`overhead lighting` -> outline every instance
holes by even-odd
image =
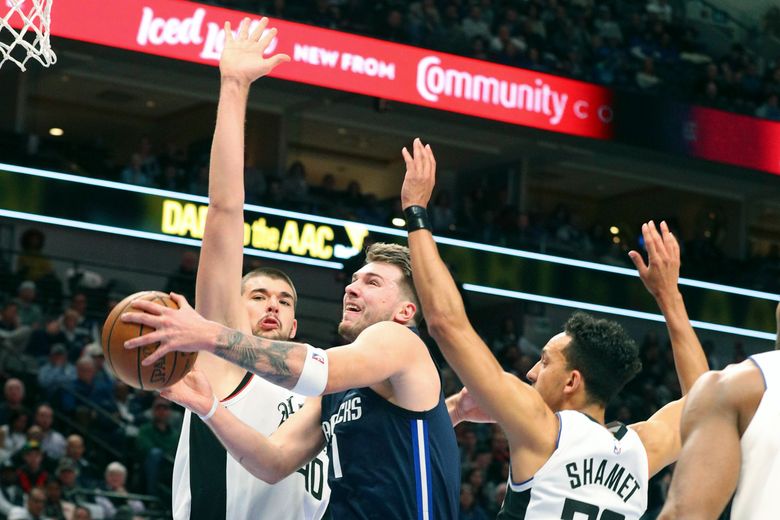
[[[609,229],[610,233],[614,235],[620,234],[619,233],[620,229],[616,226],[611,226]]]
[[[153,100],[148,100],[145,102],[145,106],[148,108],[155,108],[156,106],[156,102]]]
[[[461,286],[466,291],[541,303],[589,311],[598,312],[657,322],[665,322],[663,315],[622,308],[547,296],[465,283]],[[742,328],[695,320],[690,320],[691,325],[695,328],[773,341],[775,340],[776,334],[757,330]]]
[[[391,222],[393,226],[395,226],[401,228],[405,226],[405,220],[402,218],[398,217],[394,217]]]
[[[49,133],[51,136],[58,137],[59,137],[65,134],[64,133],[63,129],[56,127],[54,127],[49,129]]]
[[[621,240],[620,237],[616,236],[614,236],[612,240],[614,244],[619,244]]]
[[[637,269],[611,265],[535,252],[515,249],[482,243],[478,243],[450,237],[435,236],[435,240],[439,244],[533,260],[639,278]],[[208,204],[208,196],[197,195],[106,180],[38,169],[22,166],[0,163],[0,169],[11,172],[95,186],[111,188],[134,193],[141,193],[172,198],[205,204]],[[780,294],[720,284],[681,277],[678,281],[680,285],[779,302]],[[300,219],[331,225],[343,226],[352,225],[354,221],[316,215],[252,204],[244,204],[245,210],[258,212],[287,218]],[[397,228],[364,223],[365,228],[372,232],[405,238],[408,232]]]

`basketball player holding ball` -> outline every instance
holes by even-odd
[[[196,307],[202,315],[245,332],[270,339],[288,340],[295,336],[297,325],[295,314],[297,295],[291,280],[282,271],[262,268],[249,273],[242,279],[244,212],[244,121],[250,84],[290,58],[283,54],[263,58],[263,52],[277,32],[274,28],[264,32],[269,21],[264,17],[257,28],[249,35],[249,19],[244,20],[235,39],[226,23],[226,43],[220,62],[221,85],[209,175],[209,206],[196,282]],[[225,519],[316,520],[322,517],[328,503],[327,459],[324,453],[317,453],[311,460],[299,466],[287,477],[272,485],[257,479],[230,456],[202,419],[187,410],[175,458],[172,491],[174,520]],[[304,405],[304,397],[254,376],[245,369],[209,353],[201,353],[194,368],[207,379],[221,405],[256,431],[268,436]]]
[[[510,451],[510,471],[507,494],[498,516],[500,520],[545,519],[638,520],[646,510],[648,478],[675,460],[680,450],[679,425],[683,399],[668,404],[644,422],[628,426],[617,424],[612,428],[604,424],[606,403],[640,370],[637,346],[617,323],[576,313],[566,323],[565,330],[548,341],[539,362],[527,373],[533,387],[504,371],[470,324],[458,289],[437,251],[425,211],[435,183],[435,161],[431,148],[415,139],[413,155],[403,150],[407,169],[401,195],[407,221],[415,282],[430,332],[467,390],[447,400],[455,419],[484,419],[485,414],[495,419],[507,435]],[[677,285],[679,269],[679,247],[663,222],[660,235],[652,222],[642,227],[649,257],[648,267],[636,251],[630,254],[648,291],[655,297],[665,316],[673,348],[675,364],[684,394],[707,368],[706,358],[689,321]]]
[[[460,480],[459,453],[442,391],[441,375],[415,328],[420,316],[412,279],[408,249],[394,244],[374,244],[368,249],[367,264],[357,271],[345,291],[340,334],[351,343],[325,351],[265,334],[260,337],[251,334],[244,307],[240,304],[238,282],[225,275],[226,260],[209,263],[210,247],[223,248],[224,236],[210,235],[208,225],[236,232],[234,248],[239,248],[240,203],[217,203],[217,197],[228,197],[231,188],[210,183],[211,201],[200,269],[210,276],[199,276],[196,306],[202,317],[179,295],[172,296],[180,308],[175,311],[147,301],[132,304],[139,311],[122,315],[123,321],[151,326],[155,331],[125,343],[131,349],[160,342],[159,348],[142,362],[150,366],[170,351],[204,351],[199,357],[221,368],[218,374],[195,370],[161,394],[200,415],[235,459],[259,479],[272,483],[285,479],[328,447],[331,514],[337,519],[428,520],[450,520],[457,517]],[[211,386],[228,369],[236,378],[247,370],[292,391],[312,397],[271,435],[245,424],[218,398],[235,390],[231,385]],[[219,126],[232,121],[233,142],[242,142],[240,128],[251,71],[247,70],[239,83],[242,103],[224,101],[232,82],[223,82],[213,155],[235,163],[229,169],[212,165],[212,175],[236,172],[232,192],[239,181],[241,149],[229,153],[220,138]],[[228,38],[221,66],[223,74],[234,47],[250,48],[258,35],[247,36],[244,24],[235,43]],[[289,511],[257,503],[253,518],[291,518]],[[233,223],[216,226],[212,211],[223,206],[234,211]],[[262,63],[262,49],[243,53],[249,62]],[[263,293],[248,285],[243,298]],[[213,291],[223,295],[219,303],[205,296]],[[203,488],[203,494],[210,498],[212,490]],[[208,283],[208,293],[200,289]]]

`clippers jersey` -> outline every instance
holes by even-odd
[[[607,428],[580,412],[567,410],[558,412],[560,428],[555,451],[532,478],[522,483],[513,483],[510,475],[506,498],[496,520],[549,519],[576,520],[637,520],[644,514],[647,504],[648,464],[646,451],[637,433],[621,424]]]
[[[731,511],[731,518],[741,520],[769,520],[778,518],[777,503],[777,494],[780,489],[780,425],[780,351],[772,351],[749,357],[760,369],[764,380],[765,392],[753,416],[740,441],[742,457],[739,480]]]
[[[330,493],[326,480],[328,462],[324,451],[302,468],[274,485],[268,484],[249,473],[228,453],[207,425],[186,410],[175,459],[172,486],[174,520],[243,520],[247,519],[270,520],[318,520],[324,515]],[[276,431],[281,424],[302,407],[305,398],[248,373],[240,385],[222,404],[236,416],[254,429],[267,436]]]
[[[442,394],[435,408],[424,412],[413,412],[394,405],[367,387],[323,396],[322,401],[322,427],[327,443],[330,462],[329,481],[331,492],[330,512],[335,520],[379,519],[384,520],[451,520],[457,518],[459,509],[460,465],[458,450],[453,429]]]

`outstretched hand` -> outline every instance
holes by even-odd
[[[642,225],[642,232],[648,255],[648,264],[645,263],[640,253],[633,250],[628,253],[639,273],[640,277],[646,288],[656,299],[674,294],[677,290],[680,266],[680,251],[678,242],[669,229],[665,221],[660,222],[660,234],[652,220]]]
[[[240,24],[238,34],[234,37],[229,21],[225,23],[225,44],[220,60],[220,72],[223,79],[235,79],[247,85],[259,78],[268,74],[280,63],[290,61],[290,57],[286,54],[276,54],[268,58],[264,58],[264,52],[277,33],[277,29],[273,28],[266,30],[269,20],[263,17],[250,35],[250,18],[244,18]]]
[[[463,421],[478,423],[494,423],[495,420],[479,407],[476,401],[471,395],[466,387],[463,387],[459,394],[457,404],[457,414],[460,420]]]
[[[428,205],[435,183],[436,162],[430,145],[423,145],[419,138],[415,138],[413,145],[413,155],[409,153],[405,146],[402,150],[402,155],[406,164],[406,171],[401,193],[402,209],[416,205],[424,208]]]
[[[151,301],[137,300],[132,303],[132,307],[143,312],[128,312],[121,316],[122,322],[138,324],[155,330],[125,342],[125,348],[137,348],[158,343],[158,348],[142,361],[142,365],[148,366],[153,364],[167,353],[172,351],[193,352],[208,350],[212,345],[211,340],[215,339],[222,327],[217,323],[207,320],[201,316],[192,308],[184,297],[178,294],[170,293],[171,298],[178,304],[179,309],[173,309]]]
[[[208,413],[213,403],[214,395],[209,382],[203,373],[196,369],[193,369],[181,380],[175,384],[160,391],[161,396],[182,406],[199,415],[204,415]]]

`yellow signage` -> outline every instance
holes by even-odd
[[[260,217],[251,222],[244,222],[244,246],[252,248],[326,260],[336,257],[344,259],[355,255],[361,250],[368,231],[365,226],[354,223],[346,224],[341,233],[337,233],[333,226],[288,219],[278,226],[269,224],[267,217]],[[167,199],[163,201],[161,231],[169,235],[187,236],[202,240],[209,206],[188,202]],[[348,244],[337,243],[337,235],[343,236]],[[281,220],[280,216],[272,220]]]

